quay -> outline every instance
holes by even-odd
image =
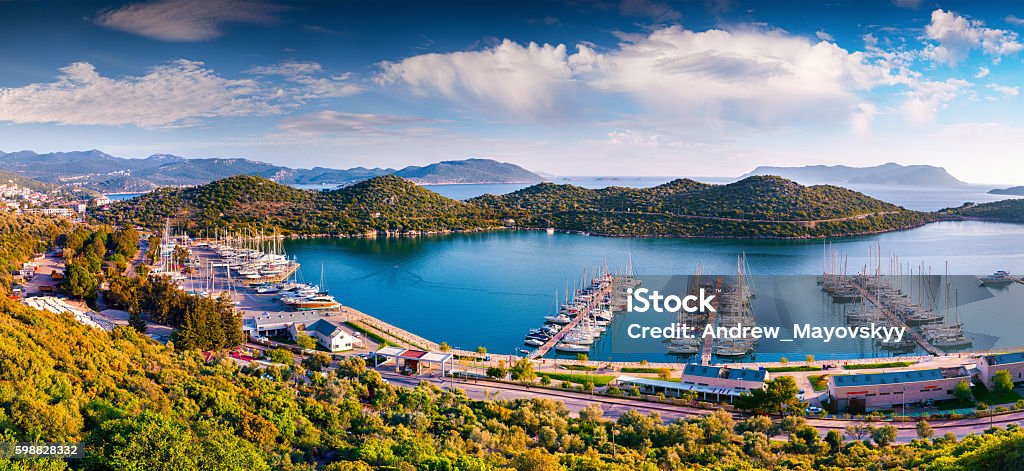
[[[704,338],[702,343],[701,362],[702,365],[710,365],[712,357],[714,337],[707,338]],[[717,314],[719,299],[717,295],[712,300],[712,305],[713,309],[709,312],[708,316],[707,325],[716,326]],[[715,293],[717,294],[722,292],[722,278],[720,277],[716,279],[715,286]]]
[[[936,347],[929,342],[919,333],[911,329],[894,313],[888,309],[862,286],[858,283],[851,284],[860,292],[862,296],[873,304],[878,310],[884,314],[895,327],[901,327],[926,351],[932,355],[937,356],[942,356],[946,353]]]

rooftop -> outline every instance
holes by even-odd
[[[948,371],[938,368],[923,370],[912,370],[878,373],[835,375],[831,377],[834,383],[838,387],[912,383],[945,379],[966,376],[966,370],[962,368],[953,368]]]
[[[649,378],[645,378],[629,376],[619,376],[615,380],[619,387],[628,386],[641,386],[657,387],[675,391],[694,391],[699,393],[703,393],[734,396],[739,396],[749,391],[745,389],[727,388],[680,383],[676,381],[667,381]]]
[[[316,331],[317,332],[328,337],[333,337],[338,331],[345,332],[341,327],[329,321],[322,319],[320,319],[315,322],[307,326],[306,330]]]
[[[1010,353],[987,355],[984,357],[989,365],[1004,365],[1014,363],[1019,363],[1024,362],[1024,352],[1014,352]]]
[[[763,369],[754,369],[732,368],[709,366],[691,363],[686,365],[683,374],[684,376],[693,376],[709,378],[717,378],[757,382],[764,382],[767,378],[767,371]]]

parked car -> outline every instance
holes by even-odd
[[[806,414],[818,414],[822,412],[823,410],[822,408],[815,406],[810,406],[805,409]]]

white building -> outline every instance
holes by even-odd
[[[313,338],[320,345],[332,352],[346,351],[351,350],[361,342],[355,337],[352,332],[344,328],[337,324],[324,319],[320,319],[308,325],[296,324],[292,326],[293,337],[297,337],[297,333],[301,331]]]

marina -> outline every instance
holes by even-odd
[[[535,350],[524,344],[524,336],[552,313],[552,291],[563,288],[567,278],[606,256],[611,266],[624,264],[629,256],[637,270],[649,274],[692,273],[698,262],[706,273],[735,274],[737,257],[744,252],[758,292],[752,303],[759,325],[790,325],[799,321],[831,326],[846,326],[845,313],[855,309],[857,304],[835,305],[814,279],[822,273],[822,241],[754,241],[604,238],[526,231],[409,238],[284,240],[283,248],[300,263],[299,279],[318,280],[323,263],[327,288],[340,302],[433,341],[470,351],[482,345],[490,352],[520,355],[520,349]],[[1024,285],[1018,284],[996,288],[980,288],[978,275],[1004,269],[1014,273],[1024,272],[1024,254],[1008,255],[1000,249],[1024,236],[1024,227],[1008,224],[971,222],[935,224],[918,229],[876,236],[833,240],[830,246],[846,254],[851,268],[878,263],[868,259],[869,247],[881,245],[886,249],[939,271],[949,261],[955,288],[960,291],[960,317],[973,342],[972,350],[1009,348],[1024,344],[1024,334],[1004,328],[1024,302]],[[853,341],[827,343],[799,341],[788,343],[761,341],[747,357],[732,358],[713,356],[712,361],[777,361],[782,358],[799,359],[811,352],[819,359],[850,360],[880,356],[928,354],[917,345],[903,350],[887,349],[869,342]],[[698,361],[700,350],[689,354],[671,354],[663,344],[660,353],[614,349],[606,334],[586,351],[590,360],[672,362]],[[620,325],[639,318],[634,315],[616,315],[606,329],[613,331]],[[552,348],[545,357],[576,358],[576,353],[559,353]]]

